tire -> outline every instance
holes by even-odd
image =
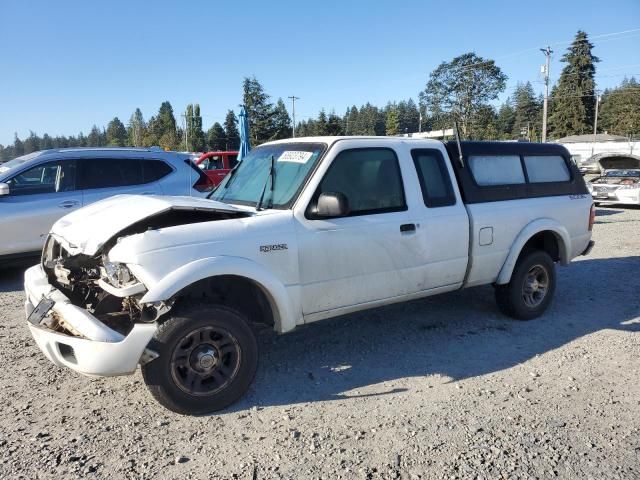
[[[159,357],[142,366],[143,378],[150,392],[157,401],[168,409],[181,414],[198,415],[214,412],[223,409],[238,400],[248,389],[255,375],[258,362],[258,350],[256,338],[247,319],[240,313],[227,307],[215,305],[202,305],[179,312],[161,324],[148,347],[158,353]]]
[[[496,285],[495,290],[496,301],[500,310],[506,315],[519,320],[530,320],[538,317],[544,313],[552,300],[556,286],[555,264],[549,254],[540,250],[533,250],[522,253],[516,264],[510,282],[504,285]]]

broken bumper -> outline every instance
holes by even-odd
[[[113,376],[129,374],[134,372],[146,347],[157,329],[156,324],[136,324],[128,335],[124,336],[105,325],[87,311],[75,305],[60,291],[49,284],[47,277],[41,266],[36,264],[25,272],[25,313],[28,318],[43,297],[55,302],[46,316],[57,315],[79,335],[72,335],[52,330],[42,322],[36,325],[26,322],[38,346],[49,360],[58,366],[70,368],[82,374],[96,376]]]

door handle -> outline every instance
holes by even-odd
[[[416,225],[412,223],[408,223],[410,224],[404,224],[400,225],[400,232],[415,232],[416,230]]]
[[[62,208],[68,209],[79,205],[80,202],[75,200],[67,200],[69,201],[64,201],[58,204],[59,207]]]

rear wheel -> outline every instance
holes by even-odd
[[[515,267],[510,282],[505,285],[496,285],[495,290],[496,302],[503,313],[513,318],[521,320],[529,320],[537,317],[544,313],[551,301],[555,290],[556,280],[554,262],[548,253],[538,250],[533,250],[522,254]]]
[[[159,354],[158,358],[142,366],[143,377],[151,393],[157,401],[170,410],[184,414],[205,414],[225,408],[240,398],[249,387],[257,369],[258,353],[256,338],[246,318],[240,312],[221,306],[203,306],[190,309],[170,318],[161,325],[149,347]]]

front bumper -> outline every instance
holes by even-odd
[[[40,264],[28,269],[25,273],[25,313],[28,318],[40,300],[44,297],[55,302],[48,316],[55,315],[64,320],[78,335],[72,335],[52,330],[42,323],[38,325],[26,322],[38,346],[49,360],[58,366],[70,368],[82,374],[96,376],[113,376],[130,374],[134,372],[140,361],[142,355],[157,328],[156,324],[135,324],[132,330],[125,336],[108,327],[87,311],[75,305],[60,291],[50,285]]]

